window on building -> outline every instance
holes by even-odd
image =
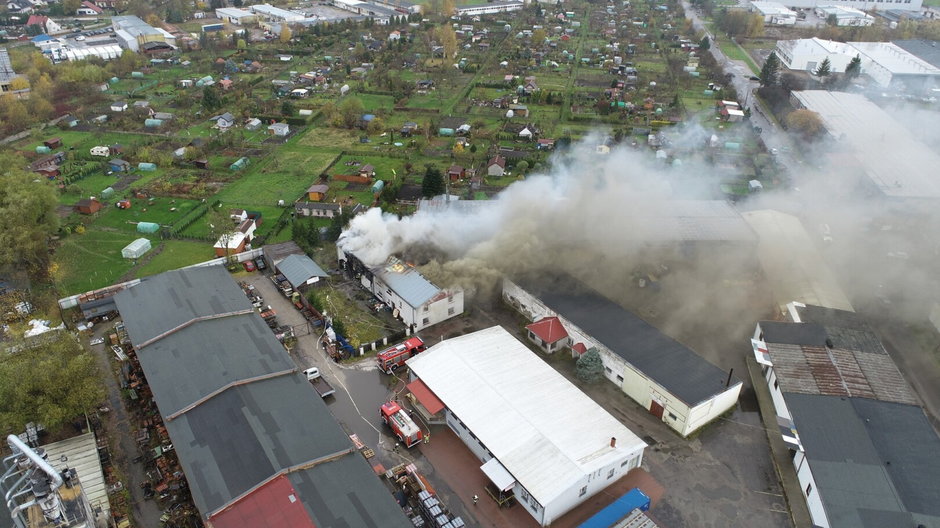
[[[778,381],[775,379],[773,384],[774,388],[774,389],[778,389]]]
[[[811,494],[812,490],[812,485],[813,484],[809,483],[806,488],[805,492],[806,492],[807,497]]]
[[[608,367],[605,366],[605,372],[608,374],[612,374],[612,370]]]
[[[429,318],[425,318],[422,320],[422,324],[424,325],[428,325],[429,323]]]
[[[628,464],[629,464],[631,460],[629,459],[623,461],[620,466],[622,468]]]
[[[423,311],[426,312],[430,311],[429,310],[429,305],[424,305],[423,307]]]
[[[616,378],[618,382],[623,382],[624,380],[624,379],[621,375],[617,375]]]
[[[671,413],[668,413],[669,418],[673,420],[677,420],[677,416],[674,414],[670,412]]]
[[[452,294],[448,296],[448,301],[449,303],[453,303],[454,301],[453,295]]]
[[[448,309],[448,315],[454,315],[455,311],[453,307],[452,307]]]
[[[580,490],[579,492],[579,496],[583,496],[586,494],[587,490],[587,486],[583,486]]]
[[[386,293],[389,295],[393,294],[392,293],[392,291],[390,288],[386,290]]]
[[[526,489],[524,488],[522,488],[521,492],[522,500],[525,502],[527,502],[529,498],[529,495]]]
[[[608,479],[612,478],[613,477],[615,473],[615,469],[613,468],[611,468],[608,473],[607,478]]]

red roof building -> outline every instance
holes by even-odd
[[[288,527],[295,528],[317,528],[310,518],[303,504],[298,498],[299,494],[285,475],[278,475],[247,494],[226,508],[210,517],[209,521],[214,528],[241,528],[245,527],[262,528]]]
[[[441,400],[419,379],[408,384],[407,388],[415,398],[423,409],[418,408],[422,415],[426,414],[422,411],[426,410],[428,415],[424,417],[428,419],[432,416],[438,414],[445,406]]]
[[[572,353],[572,358],[578,358],[585,353],[588,349],[586,345],[581,342],[579,342],[571,347]]]
[[[530,339],[547,353],[552,353],[568,345],[570,339],[567,331],[562,324],[558,317],[553,316],[540,319],[540,320],[526,326],[527,334]]]

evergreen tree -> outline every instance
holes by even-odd
[[[859,55],[856,55],[850,62],[847,66],[845,72],[845,78],[850,80],[856,78],[860,75],[861,71],[861,60]]]
[[[426,171],[425,175],[422,180],[422,195],[427,198],[443,194],[445,191],[445,186],[443,176],[439,169],[432,165],[428,165]]]
[[[222,106],[222,102],[216,89],[211,86],[205,86],[203,90],[202,106],[207,110],[212,111],[221,107]]]
[[[710,47],[710,41],[707,35],[703,36],[702,40],[701,40],[699,45],[699,49],[703,51],[707,51]]]
[[[576,362],[576,375],[582,381],[588,383],[594,383],[600,380],[602,376],[604,367],[602,360],[596,348],[592,347],[583,354]]]
[[[824,77],[828,76],[831,72],[831,63],[827,56],[822,62],[815,71],[814,74],[820,77]]]
[[[763,66],[760,73],[760,85],[764,87],[768,87],[776,85],[778,80],[778,74],[780,65],[779,60],[775,53],[776,52],[771,52]]]

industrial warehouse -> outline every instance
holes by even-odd
[[[224,268],[213,266],[160,274],[117,295],[116,302],[187,479],[195,504],[205,521],[216,528],[306,526],[409,526],[394,500],[353,447],[328,410]]]
[[[541,526],[547,526],[580,503],[599,493],[629,471],[640,466],[646,444],[628,429],[545,363],[524,345],[501,327],[494,327],[444,341],[407,362],[413,379],[420,381],[443,406],[447,425],[466,445],[482,464],[480,468],[491,481],[495,496],[512,495]],[[437,407],[433,399],[425,406]]]
[[[603,360],[605,377],[635,401],[683,436],[687,436],[735,406],[743,383],[707,361],[683,345],[665,335],[638,317],[595,292],[582,288],[575,293],[566,290],[564,284],[571,288],[572,278],[527,284],[525,289],[508,279],[503,281],[503,298],[533,322],[549,317],[558,317],[570,336],[574,347],[597,348]]]

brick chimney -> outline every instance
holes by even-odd
[[[610,447],[612,448],[616,448],[616,437],[611,437],[610,442]]]

